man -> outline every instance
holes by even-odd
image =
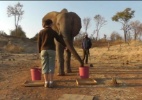
[[[88,64],[88,60],[89,50],[91,48],[92,44],[90,37],[89,39],[88,36],[86,33],[85,36],[82,42],[83,56],[83,63],[85,59],[85,63]]]
[[[41,58],[42,72],[42,73],[44,77],[45,85],[43,86],[51,88],[53,87],[53,78],[55,67],[55,49],[56,49],[55,47],[54,38],[59,42],[65,47],[66,46],[63,40],[59,37],[58,33],[55,32],[51,27],[53,22],[51,21],[53,20],[47,19],[43,27],[45,28],[43,29],[39,32],[38,39],[38,47]]]

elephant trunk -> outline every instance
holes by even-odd
[[[64,38],[65,43],[67,47],[74,56],[79,62],[80,63],[80,67],[83,67],[84,65],[84,64],[80,57],[73,46],[74,45],[71,45],[70,41],[66,38]]]

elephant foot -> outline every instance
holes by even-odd
[[[65,76],[65,73],[58,73],[57,76]]]

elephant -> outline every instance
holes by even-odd
[[[65,71],[64,71],[66,67],[66,73],[70,73],[72,72],[70,63],[71,59],[71,52],[75,58],[79,61],[81,67],[85,65],[84,64],[82,60],[75,49],[73,45],[73,40],[76,35],[80,33],[79,32],[82,26],[81,25],[81,18],[74,12],[68,12],[68,10],[64,8],[60,12],[54,11],[47,13],[42,19],[42,25],[44,28],[44,24],[47,19],[51,19],[53,22],[52,29],[56,31],[60,37],[64,40],[64,41],[66,45],[67,49],[66,51],[65,49],[60,43],[55,40],[56,50],[56,58],[57,60],[56,65],[58,68],[58,74],[59,76],[63,76],[65,75]],[[65,55],[64,53],[65,51]]]

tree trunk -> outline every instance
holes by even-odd
[[[127,31],[124,30],[124,38],[126,44],[127,41]]]
[[[16,29],[15,37],[17,34],[17,26],[16,19],[16,15],[14,16],[15,18],[15,31]]]
[[[98,31],[97,31],[96,42],[98,39]]]
[[[137,38],[137,34],[135,32],[134,36],[134,40],[138,39]]]

